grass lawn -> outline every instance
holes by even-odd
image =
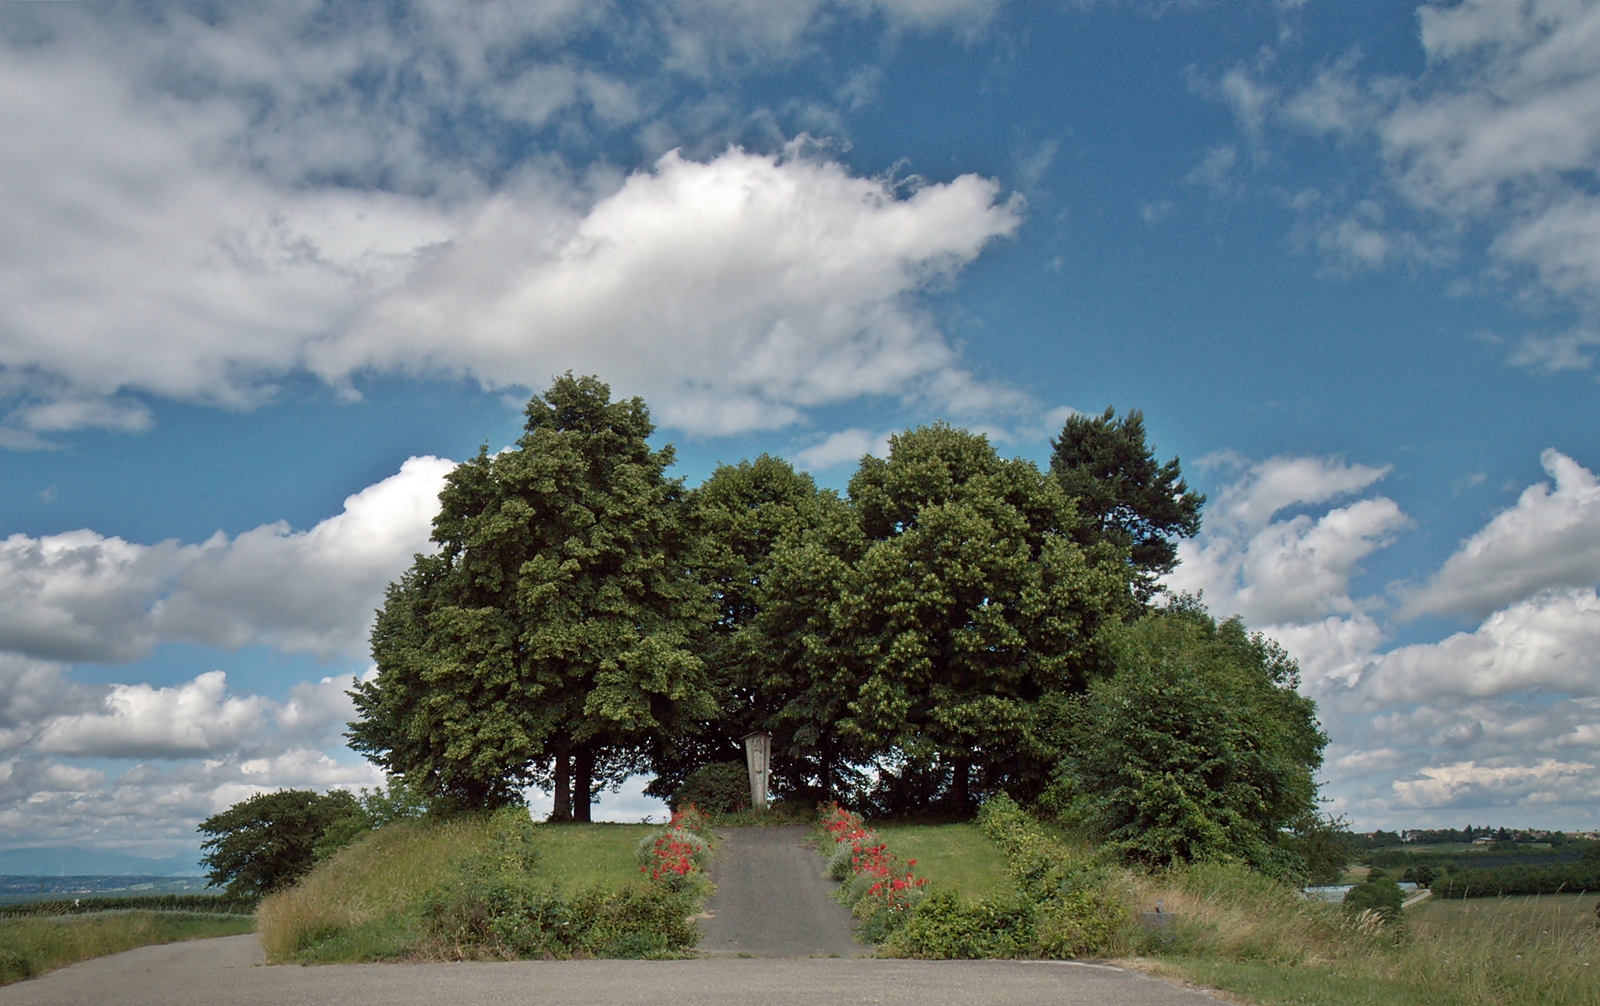
[[[263,945],[271,962],[299,960],[325,963],[399,958],[411,955],[424,935],[424,913],[428,897],[456,882],[460,863],[490,845],[488,818],[470,817],[444,821],[399,822],[377,831],[341,851],[294,886],[265,900],[258,911]],[[562,892],[597,887],[613,890],[641,880],[635,857],[636,844],[653,826],[613,824],[540,824],[536,826],[538,856],[534,875]]]
[[[1006,873],[1004,856],[1001,851],[974,823],[935,825],[872,825],[893,853],[903,860],[916,859],[915,873],[929,879],[929,890],[951,890],[964,896],[990,899],[1005,896],[1015,889]]]
[[[539,855],[536,872],[541,878],[564,890],[594,887],[616,888],[641,878],[635,856],[638,842],[647,834],[657,830],[660,826],[635,824],[596,823],[592,824],[542,824],[537,826]]]
[[[95,957],[114,954],[144,946],[193,939],[250,933],[256,921],[250,916],[181,912],[114,911],[71,916],[19,918],[0,921],[0,985],[23,980],[53,969]]]

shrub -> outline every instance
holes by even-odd
[[[1366,911],[1374,912],[1387,923],[1392,923],[1399,919],[1402,911],[1403,893],[1394,881],[1386,879],[1369,880],[1354,887],[1346,894],[1343,904],[1346,914],[1357,915]]]
[[[1029,954],[1054,958],[1070,958],[1105,952],[1127,914],[1103,869],[1091,859],[1074,856],[1064,843],[1053,837],[1014,802],[1002,794],[988,800],[979,810],[979,826],[1005,853],[1008,868],[1022,895],[1033,905],[1034,921]]]
[[[994,903],[976,899],[965,899],[952,892],[935,892],[922,901],[898,929],[889,936],[885,949],[895,956],[928,959],[973,959],[1017,957],[1028,953],[1034,942],[1035,912],[1025,901]]]
[[[1315,812],[1314,773],[1327,739],[1316,727],[1314,702],[1296,693],[1297,667],[1281,648],[1258,634],[1250,636],[1236,619],[1218,625],[1195,601],[1149,614],[1109,637],[1117,668],[1114,676],[1092,683],[1087,694],[1065,704],[1065,750],[1047,801],[1068,822],[1109,843],[1125,859],[1152,865],[1234,855],[1258,868],[1280,873],[1302,866],[1279,844],[1279,831]]]
[[[691,804],[711,814],[731,814],[748,807],[750,782],[746,766],[736,762],[718,762],[692,770],[672,795],[669,802],[673,811]]]
[[[568,894],[531,879],[529,872],[537,858],[537,832],[524,807],[498,810],[490,820],[490,841],[482,852],[463,863],[457,884],[437,890],[425,905],[425,917],[439,955],[458,958],[601,957],[645,958],[678,957],[688,952],[699,938],[690,920],[707,888],[701,873],[710,849],[698,831],[706,819],[690,806],[641,845],[641,852],[656,861],[655,867],[641,866],[653,882],[616,891],[592,888]]]

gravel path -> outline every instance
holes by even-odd
[[[828,897],[837,884],[823,875],[824,864],[820,856],[805,844],[808,832],[801,826],[735,828],[723,832],[709,875],[718,891],[707,901],[701,923],[700,951],[714,957],[745,956],[769,958],[794,957],[857,957],[871,952],[853,939],[853,921],[847,910]]]
[[[244,936],[151,947],[70,967],[37,979],[0,988],[1,1006],[368,1006],[757,1006],[924,1006],[948,1003],[982,1006],[1216,1006],[1218,999],[1119,968],[1065,962],[936,962],[846,959],[528,962],[460,964],[300,966],[249,966],[262,958],[254,937]]]

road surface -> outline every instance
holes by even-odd
[[[945,1003],[982,1006],[1216,1006],[1218,999],[1116,967],[1061,962],[962,961],[934,962],[838,958],[745,959],[723,958],[670,962],[606,961],[298,966],[264,966],[256,937],[242,936],[149,947],[72,966],[35,979],[0,988],[0,1006],[587,1006],[850,1006],[926,1006]]]

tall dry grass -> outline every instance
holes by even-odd
[[[258,930],[269,962],[287,962],[308,946],[330,935],[389,920],[400,923],[434,890],[454,875],[458,863],[487,842],[488,819],[470,817],[441,821],[407,821],[391,824],[346,847],[294,886],[265,898],[257,911]]]
[[[1181,921],[1170,947],[1143,940],[1142,949],[1162,956],[1278,965],[1321,972],[1349,983],[1371,982],[1409,987],[1421,1001],[1457,1002],[1471,1006],[1600,1006],[1600,934],[1595,927],[1595,897],[1554,896],[1425,903],[1406,911],[1401,926],[1386,928],[1371,914],[1353,917],[1338,906],[1302,899],[1291,887],[1229,864],[1198,864],[1151,875],[1128,874],[1121,881],[1131,908],[1150,910],[1159,899],[1164,911],[1177,913]],[[1130,929],[1129,943],[1140,946],[1140,935]]]

